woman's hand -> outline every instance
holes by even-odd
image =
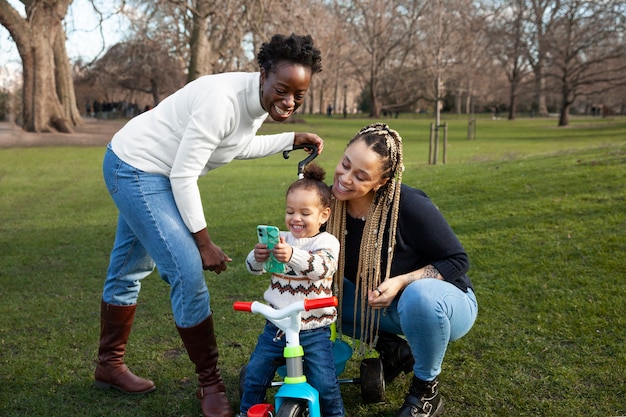
[[[368,299],[369,305],[373,308],[384,308],[389,306],[398,293],[411,283],[420,279],[436,279],[443,280],[443,277],[434,266],[428,265],[413,272],[411,272],[393,277],[384,281],[375,289],[371,291],[368,291]]]
[[[318,154],[322,153],[324,145],[323,139],[317,135],[313,133],[303,132],[296,132],[294,136],[294,145],[313,144],[317,146],[318,150]]]
[[[227,267],[226,263],[233,261],[222,250],[221,248],[213,243],[206,228],[192,234],[199,250],[204,270],[209,270],[219,274],[223,271],[225,271]]]
[[[404,286],[401,280],[393,279],[387,279],[380,284],[376,289],[368,291],[368,303],[373,308],[384,308],[389,306],[398,293],[398,292],[402,290]]]

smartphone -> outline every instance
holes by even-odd
[[[280,233],[278,227],[266,225],[257,225],[257,234],[259,243],[267,245],[271,251],[275,245],[279,243]],[[278,273],[283,273],[285,270],[285,265],[277,260],[271,252],[269,258],[264,263],[264,268],[267,272]]]

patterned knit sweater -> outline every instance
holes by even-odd
[[[281,236],[293,247],[293,255],[287,264],[283,274],[272,273],[270,285],[264,294],[265,301],[273,307],[278,309],[299,300],[329,297],[333,295],[333,276],[336,271],[340,245],[338,240],[331,233],[323,232],[311,238],[295,238],[288,232],[281,232]],[[329,325],[336,320],[337,313],[334,307],[301,312],[301,330],[307,330]],[[254,257],[254,250],[247,255],[246,264],[248,271],[256,276],[264,273],[263,264],[256,261]]]

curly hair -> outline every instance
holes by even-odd
[[[320,206],[324,208],[331,206],[331,188],[324,182],[325,174],[325,170],[320,166],[314,163],[310,163],[305,166],[303,173],[304,177],[292,183],[289,187],[286,193],[287,195],[294,190],[298,189],[311,190],[316,191],[320,202]]]
[[[297,35],[293,33],[289,36],[278,34],[274,35],[269,42],[263,44],[260,49],[257,55],[257,61],[260,67],[269,73],[279,61],[287,61],[305,66],[311,68],[313,74],[321,72],[322,68],[321,63],[321,53],[314,45],[311,35]]]

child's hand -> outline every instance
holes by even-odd
[[[283,263],[287,263],[291,259],[293,252],[293,248],[287,242],[286,244],[285,240],[281,235],[279,243],[275,245],[272,252],[277,261]]]
[[[266,261],[269,257],[270,256],[270,252],[266,244],[257,243],[254,248],[254,257],[256,262],[262,263]]]

